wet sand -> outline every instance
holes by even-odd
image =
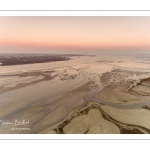
[[[104,105],[102,100],[100,103],[94,102],[87,102],[86,100],[87,96],[91,96],[92,101],[94,100],[91,95],[93,95],[99,91],[99,89],[94,90],[91,92],[87,93],[87,94],[84,98],[85,103],[81,106],[72,111],[68,117],[63,121],[58,124],[51,127],[41,132],[42,133],[75,134],[113,134],[117,133],[126,134],[149,134],[150,132],[150,126],[149,109],[147,109],[143,108],[144,104],[143,106],[142,99],[143,101],[145,97],[141,97],[141,99],[137,99],[138,96],[139,98],[139,92],[138,94],[132,93],[132,95],[130,95],[132,90],[140,85],[137,85],[128,91],[126,91],[128,88],[132,83],[132,82],[126,85],[118,83],[113,83],[113,85],[109,86],[106,86],[102,91],[102,88],[100,92],[96,98],[100,98],[104,100],[105,101],[109,101],[118,106],[118,107],[114,108],[114,105],[110,106]],[[140,83],[149,81],[149,79],[141,79]],[[149,104],[148,98],[146,103],[145,101],[145,104]],[[115,90],[114,90],[117,86],[117,89],[118,95]],[[123,91],[128,93],[123,93],[123,94],[127,94],[126,95],[122,95],[122,93]],[[135,97],[134,102],[132,97]],[[107,92],[103,93],[106,89]],[[118,86],[119,88],[120,91],[118,91]],[[120,99],[117,98],[120,96]],[[126,98],[126,101],[123,99]],[[119,106],[122,106],[120,109]],[[109,90],[106,88],[110,88]],[[123,86],[124,88],[121,87]]]
[[[150,96],[149,90],[150,86],[149,81],[150,73],[148,69],[143,71],[142,69],[138,68],[131,69],[131,67],[127,68],[125,60],[121,61],[119,60],[107,61],[100,60],[101,57],[93,57],[83,56],[74,60],[70,60],[67,62],[59,62],[39,64],[18,66],[14,69],[14,67],[8,67],[0,66],[0,79],[4,79],[11,78],[10,82],[4,82],[0,89],[0,120],[8,120],[12,122],[16,119],[21,120],[25,119],[30,121],[29,126],[30,130],[22,131],[24,130],[13,131],[10,127],[6,128],[0,126],[0,133],[42,133],[53,134],[57,133],[61,134],[65,133],[70,134],[78,133],[83,134],[95,134],[136,133],[149,133],[150,126],[148,120],[147,122],[150,102],[149,100]],[[125,67],[125,70],[120,69],[121,65]],[[139,67],[134,62],[134,66]],[[138,120],[137,116],[142,116]],[[117,66],[118,70],[113,68]],[[149,64],[145,67],[149,68]],[[15,86],[10,87],[15,83]],[[28,79],[27,81],[23,79]]]
[[[125,110],[122,112],[125,114],[122,116],[118,114],[123,111],[122,110],[123,109],[119,109],[102,105],[98,103],[90,102],[86,104],[80,107],[79,107],[72,112],[70,114],[66,119],[58,124],[44,130],[40,133],[67,134],[116,134],[120,134],[118,133],[125,134],[146,134],[150,133],[149,124],[149,122],[146,126],[147,121],[145,121],[150,118],[142,119],[141,117],[137,122],[136,118],[139,114],[143,115],[144,111],[145,111],[146,114],[146,111],[141,109],[140,108],[141,112],[137,109],[138,110],[131,110],[133,109]],[[132,114],[133,112],[134,116],[131,116],[131,118],[126,118]],[[115,118],[117,117],[117,113],[120,118],[122,117],[122,119]],[[117,110],[120,112],[116,112],[113,110]],[[136,123],[140,121],[140,124]],[[110,112],[111,110],[115,113]]]
[[[10,99],[10,101],[6,100],[4,104],[0,106],[0,113],[1,111],[0,117],[6,120],[12,121],[16,119],[16,118],[20,120],[27,119],[31,120],[30,121],[30,128],[33,130],[27,131],[15,131],[15,133],[38,133],[42,131],[44,129],[57,123],[61,121],[68,116],[69,113],[75,108],[83,104],[84,102],[84,95],[90,91],[91,86],[94,82],[89,82],[76,89],[57,97],[51,98],[40,99],[35,101],[34,100],[30,101],[28,101],[22,98],[22,101],[19,101],[19,99],[15,102]],[[14,133],[14,131],[11,131],[10,128],[1,128],[0,132],[3,133]]]

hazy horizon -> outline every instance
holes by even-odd
[[[83,50],[53,50],[33,49],[35,50],[31,49],[23,49],[23,51],[20,47],[20,49],[9,49],[3,48],[5,49],[0,49],[0,54],[11,54],[24,53],[24,54],[28,53],[32,53],[43,54],[41,53],[48,54],[81,54],[94,55],[109,54],[107,55],[115,54],[113,55],[122,54],[134,54],[132,55],[137,54],[150,54],[150,50],[141,50],[143,49],[137,50],[85,50],[87,51]]]
[[[133,17],[129,16],[127,17],[123,16],[121,17],[117,16],[107,17],[109,16],[87,17],[42,17],[31,17],[29,16],[25,17],[0,17],[0,53],[63,53],[69,53],[92,54],[99,54],[106,53],[104,54],[119,53],[121,54],[126,53],[143,53],[145,54],[150,53],[150,45],[149,41],[150,35],[150,17]]]

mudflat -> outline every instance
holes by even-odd
[[[143,63],[138,63],[140,62],[139,58],[133,58],[136,60],[130,59],[134,56],[129,57],[121,56],[113,58],[112,56],[106,56],[103,61],[104,56],[97,56],[93,57],[89,56],[72,56],[70,60],[65,61],[30,64],[10,66],[0,66],[0,126],[0,133],[27,133],[66,134],[101,134],[150,133],[149,112],[150,100],[150,73],[149,69],[150,65],[148,63],[142,68]],[[20,124],[15,124],[15,122],[20,122]],[[130,65],[128,65],[130,60],[131,60]]]

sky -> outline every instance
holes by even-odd
[[[26,17],[23,16],[19,17],[7,17],[3,16],[5,17],[0,17],[0,53],[10,53],[19,52],[28,53],[32,52],[63,53],[88,53],[105,51],[106,52],[111,52],[115,51],[120,52],[127,51],[131,53],[134,52],[141,52],[145,51],[150,53],[150,17],[134,17],[130,16],[126,17],[122,16],[114,16],[110,17],[106,16],[102,17],[103,16],[93,17],[95,16],[83,17],[73,17],[75,16],[67,17],[54,17],[50,16],[50,17],[37,16],[33,17],[28,16]]]

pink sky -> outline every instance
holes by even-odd
[[[76,49],[84,49],[82,50],[91,49],[97,49],[95,50],[104,49],[120,49],[118,50],[125,49],[150,49],[150,17],[0,17],[0,52],[4,48],[6,48],[13,51],[16,48],[25,49],[21,51],[23,51],[27,48],[42,49],[46,48],[50,50],[53,49],[69,49],[67,50]]]

